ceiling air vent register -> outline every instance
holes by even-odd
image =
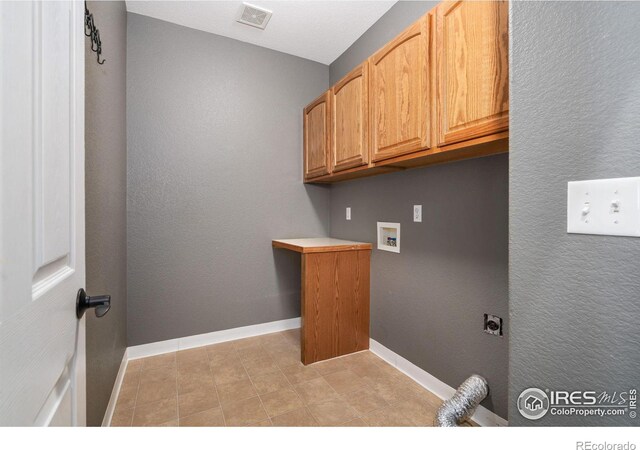
[[[243,3],[239,11],[236,21],[240,23],[261,29],[264,29],[271,18],[272,12],[247,3]]]

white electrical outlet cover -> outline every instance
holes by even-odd
[[[640,237],[640,177],[577,181],[568,182],[567,201],[567,232],[585,234]]]
[[[413,205],[413,221],[416,222],[422,222],[422,205]]]
[[[348,207],[346,209],[346,220],[351,220],[351,209],[352,208]]]

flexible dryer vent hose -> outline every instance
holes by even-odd
[[[488,395],[489,389],[487,381],[482,377],[478,375],[473,375],[465,381],[461,385],[450,399],[446,400],[437,411],[434,425],[440,427],[456,427],[458,424],[471,417],[482,400]]]

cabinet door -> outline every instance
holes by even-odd
[[[439,145],[444,145],[492,134],[508,129],[509,98],[508,87],[509,80],[508,67],[508,1],[458,1],[445,3],[438,6],[436,16],[436,46],[438,66],[438,87]]]
[[[367,164],[369,160],[368,129],[368,63],[364,62],[339,81],[331,90],[331,163],[333,172]]]
[[[372,147],[372,159],[377,161],[430,147],[429,132],[430,113],[429,108],[429,49],[431,16],[427,15],[407,29],[370,58],[370,96]]]
[[[329,90],[315,100],[304,109],[304,178],[308,179],[324,175],[329,173],[329,138],[330,130],[329,115],[330,111],[329,104]]]

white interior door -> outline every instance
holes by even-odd
[[[76,292],[85,282],[84,228],[84,3],[71,1],[43,2],[1,2],[0,4],[1,87],[0,215],[0,425],[85,425],[85,379],[84,320],[77,320],[75,313]]]

